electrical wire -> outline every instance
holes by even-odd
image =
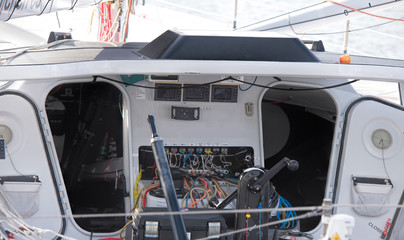
[[[122,240],[123,238],[124,240],[125,236],[122,236],[122,234],[127,227],[127,226],[133,222],[133,218],[132,220],[128,221],[122,228],[120,231],[119,235]]]
[[[23,174],[19,171],[17,169],[14,164],[13,160],[9,152],[8,153],[8,148],[6,145],[5,149],[10,159],[10,161],[12,165],[14,170],[19,174],[23,176],[25,175]]]
[[[315,88],[284,88],[272,87],[258,84],[254,84],[254,86],[255,86],[268,89],[284,91],[307,91],[322,90],[340,87],[343,86],[355,83],[355,82],[359,81],[359,79],[355,79],[350,81],[334,85],[327,86],[323,87]],[[231,80],[237,81],[242,83],[253,84],[234,78]]]
[[[184,182],[187,189],[188,190],[190,190],[190,188],[187,182],[187,180],[184,176]]]
[[[198,179],[204,183],[204,186],[206,190],[208,188],[208,184],[206,180],[202,177]]]
[[[251,226],[244,228],[240,229],[236,229],[236,230],[219,234],[197,239],[200,240],[215,239],[220,238],[226,236],[233,235],[237,233],[244,232],[246,232],[253,229],[257,227],[257,225],[253,225],[255,226]],[[296,220],[314,217],[321,215],[321,212],[317,211],[313,211],[298,216],[296,217],[291,218],[291,220]],[[277,225],[282,223],[286,220],[280,220],[276,221],[270,222],[263,224],[260,225],[261,228],[266,227]],[[253,209],[247,209],[248,211],[246,212],[248,212]]]
[[[281,213],[284,216],[281,219],[279,211],[278,213],[277,211],[277,216],[278,220],[292,219],[290,218],[294,217],[298,216],[297,215],[295,211],[285,211]],[[278,205],[279,208],[292,208],[291,204],[284,198],[282,196],[278,195],[279,202]],[[280,227],[281,229],[285,228],[294,227],[295,223],[295,221],[293,220],[291,221],[287,221],[283,223],[282,224]]]
[[[207,190],[203,196],[199,199],[195,201],[192,203],[191,203],[188,205],[186,206],[188,207],[192,206],[203,200],[208,194],[208,192],[211,192],[211,190]]]
[[[142,175],[142,170],[140,167],[139,171],[138,176],[137,176],[135,184],[133,193],[134,199],[134,205],[136,208],[135,199],[138,194],[138,191],[139,183],[141,179]]]
[[[155,183],[157,184],[152,184],[142,187],[142,188],[139,193],[136,197],[135,200],[136,198],[135,202],[134,207],[131,211],[132,212],[136,209],[140,199],[143,191],[148,188],[151,187],[158,186],[161,184],[159,183]]]
[[[147,86],[137,84],[125,83],[119,80],[117,80],[107,77],[100,75],[93,75],[93,82],[94,82],[98,79],[96,78],[100,78],[113,82],[127,86],[131,86],[143,88],[148,89],[161,89],[161,87]],[[184,86],[178,86],[171,87],[169,86],[163,88],[165,89],[181,89],[192,88],[209,85],[213,84],[218,83],[229,80],[234,80],[234,78],[230,76],[225,78],[210,82],[202,84],[195,84]]]
[[[199,177],[199,175],[194,181],[191,186],[190,189],[189,193],[190,193],[192,189],[193,189],[196,182],[198,181]],[[186,205],[188,205],[188,200],[190,196],[190,194],[188,194],[186,198]]]
[[[309,91],[322,90],[335,88],[347,85],[352,84],[360,80],[361,79],[356,79],[346,82],[334,85],[327,86],[323,87],[313,88],[285,88],[273,87],[262,85],[255,83],[250,83],[230,76],[225,78],[210,82],[202,84],[195,84],[191,86],[187,86],[167,87],[163,87],[166,89],[178,89],[193,88],[201,86],[209,85],[229,80],[237,81],[238,82],[256,86],[256,87],[260,87],[262,88],[283,91]],[[94,82],[98,79],[96,78],[101,78],[109,81],[125,85],[144,88],[149,89],[157,89],[160,87],[147,86],[136,84],[125,83],[121,81],[99,75],[94,75],[93,78],[93,82]],[[276,79],[280,79],[275,77],[274,77]]]
[[[384,149],[384,143],[382,138],[381,142],[382,146],[381,153],[382,151],[382,159],[385,172],[389,180],[390,179],[391,179],[388,173],[385,162]]]
[[[250,84],[250,86],[245,89],[242,89],[240,84],[239,86],[239,90],[242,91],[247,91],[248,90],[256,83],[258,76],[256,76],[252,84]]]
[[[143,207],[146,207],[147,203],[146,204],[147,200],[147,195],[150,191],[159,187],[161,185],[159,184],[156,186],[154,186],[147,189],[144,194],[143,199]]]
[[[228,194],[225,194],[225,193],[222,188],[221,188],[219,184],[216,180],[212,178],[211,181],[212,179],[212,181],[215,185],[218,191],[219,197],[222,198],[226,196]],[[223,196],[220,196],[220,192],[222,195]]]

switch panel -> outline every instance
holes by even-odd
[[[2,160],[6,159],[5,148],[5,139],[0,139],[0,160]]]
[[[181,120],[199,120],[200,114],[200,108],[198,107],[180,107],[172,106],[171,111],[171,117],[172,119]]]

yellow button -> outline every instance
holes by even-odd
[[[337,233],[336,232],[330,240],[341,240],[341,239]]]

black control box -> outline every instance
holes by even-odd
[[[2,159],[6,159],[5,148],[5,141],[4,139],[0,139],[0,160]]]

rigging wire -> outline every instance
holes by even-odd
[[[305,9],[314,7],[324,3],[325,2],[329,2],[349,9],[363,14],[378,18],[390,20],[390,21],[361,28],[350,30],[348,32],[352,32],[364,30],[371,28],[372,28],[399,21],[400,22],[404,21],[404,18],[394,18],[378,15],[373,14],[354,8],[341,3],[336,2],[332,0],[324,0],[324,2],[303,8],[293,11],[271,18],[260,21],[244,26],[238,29],[240,29],[245,28],[259,24],[283,16],[292,14],[298,11],[305,10]],[[332,32],[324,33],[304,33],[296,32],[292,26],[293,25],[289,24],[282,27],[290,26],[293,32],[298,35],[325,35],[338,34],[345,33],[345,31]],[[271,29],[265,29],[261,31],[269,30]]]
[[[44,219],[73,218],[77,219],[82,218],[94,218],[117,217],[130,217],[134,213],[139,216],[154,216],[159,215],[163,216],[178,215],[195,215],[218,214],[227,214],[244,213],[248,212],[252,213],[285,211],[294,211],[298,212],[307,211],[321,211],[319,210],[327,211],[333,208],[352,208],[363,207],[363,204],[332,204],[334,205],[324,206],[321,205],[317,206],[309,206],[286,208],[287,207],[279,209],[280,208],[244,209],[225,209],[221,210],[213,209],[209,211],[203,210],[205,211],[199,210],[191,211],[169,212],[166,211],[162,212],[136,212],[135,208],[134,211],[127,213],[114,213],[80,214],[74,214],[39,216],[33,216],[29,219]],[[368,208],[378,208],[382,207],[389,208],[402,209],[404,208],[404,204],[399,205],[395,204],[369,204],[365,206]],[[293,220],[291,219],[287,219],[288,221]]]
[[[69,218],[95,218],[116,217],[143,216],[154,216],[159,215],[163,216],[172,215],[194,215],[213,214],[211,213],[220,214],[249,213],[277,212],[298,211],[296,212],[309,211],[308,213],[278,221],[269,222],[265,224],[260,225],[261,228],[284,223],[286,221],[294,221],[318,216],[325,212],[329,211],[334,208],[339,207],[343,208],[344,207],[348,208],[363,207],[361,204],[333,204],[325,206],[323,205],[318,206],[298,207],[272,208],[243,209],[231,209],[204,211],[198,210],[192,211],[170,212],[144,212],[136,210],[129,213],[113,213],[91,214],[77,214],[53,216],[32,216],[31,219]],[[370,204],[365,207],[371,208],[373,207],[377,208],[384,207],[400,209],[404,208],[404,205],[380,204]],[[217,238],[219,237],[233,234],[244,231],[247,229],[237,229],[239,230],[224,233],[219,236],[211,236],[208,238],[202,238],[205,239]],[[23,219],[16,216],[10,216],[9,220],[14,220]],[[252,226],[248,230],[259,226]],[[127,227],[130,223],[129,222],[123,227]]]
[[[58,24],[58,27],[61,28],[61,26],[59,16],[57,10],[56,12],[56,16]]]
[[[10,20],[14,13],[16,8],[18,7],[21,1],[22,0],[18,0],[14,6],[13,5],[13,9],[11,13],[7,19],[3,21],[5,21],[5,22],[9,20]]]
[[[314,7],[323,4],[323,2],[319,3],[302,8],[292,11],[286,13],[270,18],[266,19],[253,23],[246,25],[242,27],[236,29],[239,30],[245,28],[246,28],[262,23],[276,18],[289,15],[299,11]],[[270,29],[265,29],[268,30]],[[290,24],[289,25],[290,27]]]
[[[41,11],[37,16],[38,16],[42,15],[48,5],[52,0],[48,0],[44,7]]]
[[[133,0],[128,0],[129,4],[127,12],[127,14],[125,22],[124,31],[123,42],[126,42],[126,39],[128,35],[129,25],[129,18],[130,16],[133,3]]]
[[[395,21],[403,21],[404,23],[404,19],[392,18],[384,16],[374,14],[363,11],[349,6],[341,3],[336,2],[332,0],[324,0],[324,1],[332,3],[349,9],[353,11],[354,11],[367,15],[374,17],[390,20]]]
[[[306,33],[296,32],[295,31],[293,32],[297,35],[308,35],[306,36],[313,35],[327,35],[338,34],[342,34],[346,32],[347,31],[343,31],[327,32],[310,33]],[[352,29],[347,32],[353,32],[365,30],[370,29],[376,27],[377,27],[388,24],[395,22],[394,20],[390,20],[390,21],[385,22],[373,25],[360,28]],[[404,21],[404,18],[400,18],[403,19]]]
[[[67,10],[73,10],[76,5],[78,1],[79,0],[75,0],[75,1],[72,5],[70,9]]]

